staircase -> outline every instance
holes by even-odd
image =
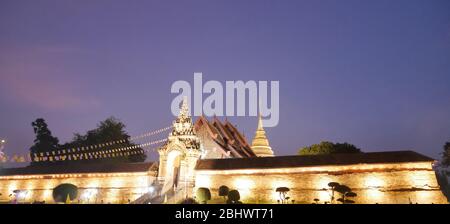
[[[155,193],[146,193],[141,196],[131,203],[134,204],[173,204],[178,203],[184,199],[185,199],[188,194],[189,187],[185,187],[183,184],[182,186],[176,189],[170,188],[169,189],[166,187],[158,188],[158,186],[155,186],[156,189],[162,189],[161,192]]]

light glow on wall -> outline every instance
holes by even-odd
[[[195,183],[195,187],[197,188],[201,187],[210,188],[211,186],[211,181],[209,176],[207,175],[196,175]]]
[[[113,188],[119,188],[123,185],[123,181],[122,178],[114,178],[110,180],[110,186]]]
[[[317,199],[319,199],[319,203],[322,204],[326,202],[328,202],[328,204],[331,200],[331,192],[327,190],[319,190],[317,193]],[[336,195],[339,193],[336,193],[335,196],[336,198]]]
[[[433,197],[434,193],[431,191],[427,191],[421,190],[423,191],[418,191],[416,192],[416,196],[417,200],[416,203],[426,203],[428,204],[433,203],[437,203],[435,202]]]
[[[247,178],[239,178],[235,180],[233,184],[234,184],[234,188],[238,190],[240,194],[241,198],[241,200],[243,200],[247,199],[251,192],[251,190],[254,186],[254,182],[251,179]]]
[[[373,175],[372,175],[365,177],[365,181],[364,183],[366,187],[371,188],[379,188],[384,186],[385,184],[383,179]]]
[[[82,200],[86,200],[88,202],[92,199],[97,195],[98,191],[97,189],[86,189],[81,196]]]
[[[417,171],[415,172],[411,172],[407,173],[407,176],[408,180],[413,187],[426,189],[430,189],[430,184],[433,185],[437,185],[430,176],[428,172],[421,171]]]
[[[426,171],[433,171],[432,167],[430,162],[409,162],[407,163],[383,164],[364,164],[342,165],[325,166],[305,167],[282,168],[264,169],[247,169],[225,170],[196,170],[197,173],[214,175],[221,174],[227,175],[234,174],[257,174],[261,173],[268,174],[272,173],[281,174],[304,173],[340,172],[340,173],[345,171],[352,172],[362,171],[360,172],[379,170],[379,171],[388,170],[396,171],[407,170],[412,170],[416,171],[419,169]]]
[[[15,189],[16,191],[17,187],[17,182],[15,181],[13,181],[9,183],[8,186],[8,194],[12,194]]]
[[[315,188],[318,189],[329,189],[328,183],[329,184],[331,182],[336,182],[334,181],[329,177],[327,176],[320,176],[316,179],[315,184]]]
[[[384,198],[384,193],[377,189],[368,189],[367,192],[368,199],[373,203],[382,203],[382,199]]]

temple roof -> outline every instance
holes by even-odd
[[[157,169],[157,163],[149,162],[142,163],[131,163],[109,164],[90,163],[76,164],[72,163],[62,164],[42,165],[36,166],[30,166],[18,168],[4,168],[0,169],[0,176],[27,175],[38,175],[61,174],[71,174],[94,173],[113,173],[136,172],[144,172],[153,171]]]
[[[246,169],[262,169],[281,168],[304,167],[336,165],[369,164],[417,162],[432,162],[435,160],[431,158],[413,151],[387,151],[385,152],[355,153],[348,153],[324,155],[292,156],[260,157],[252,158],[240,158],[218,159],[214,159],[198,160],[195,170],[223,170]]]
[[[226,120],[222,122],[215,117],[210,121],[203,116],[200,116],[195,123],[195,129],[197,132],[200,128],[205,127],[208,133],[212,140],[216,142],[221,148],[224,154],[229,154],[230,156],[239,158],[254,157],[256,156],[252,150],[245,137],[239,132],[235,126]]]

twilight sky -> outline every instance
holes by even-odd
[[[170,85],[179,79],[193,82],[193,72],[203,72],[204,81],[215,80],[223,83],[228,80],[278,80],[280,84],[280,122],[277,127],[265,129],[276,155],[296,154],[298,148],[325,140],[353,143],[364,151],[414,150],[438,159],[443,143],[450,140],[450,1],[442,0],[314,1],[133,1],[43,1],[1,0],[0,6],[0,136],[9,140],[6,151],[9,155],[26,152],[33,143],[34,134],[30,123],[40,116],[46,119],[53,134],[63,142],[70,140],[74,132],[84,132],[95,127],[98,122],[113,115],[126,123],[129,134],[134,135],[169,125],[173,119],[169,105],[176,95],[170,93]],[[256,117],[230,117],[251,141],[256,127]]]

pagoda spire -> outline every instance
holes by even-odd
[[[274,154],[267,138],[263,125],[262,118],[261,114],[259,114],[258,119],[258,126],[256,131],[255,136],[253,139],[251,148],[258,157],[265,157],[274,156]]]
[[[188,103],[187,96],[183,96],[182,104],[180,110],[179,117],[185,118],[190,117],[190,113]]]

